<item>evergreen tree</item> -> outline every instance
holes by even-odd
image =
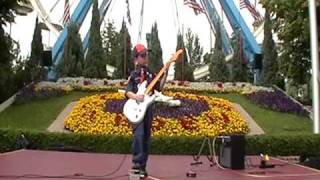
[[[224,53],[220,50],[214,49],[213,53],[211,57],[211,61],[209,65],[210,79],[211,82],[219,81],[222,82],[227,82],[229,79],[229,72],[228,68],[226,64],[225,57]]]
[[[160,42],[158,35],[157,23],[153,23],[155,24],[152,27],[150,35],[149,33],[148,35],[146,39],[147,39],[147,47],[153,51],[149,54],[149,67],[152,72],[157,73],[160,71],[163,66],[162,51],[161,45]]]
[[[114,23],[112,22],[108,22],[107,26],[104,29],[102,33],[102,38],[103,46],[105,57],[106,64],[110,65],[114,67],[117,67],[118,62],[120,54],[120,43],[121,45],[119,36],[120,37],[119,33],[115,30]],[[114,72],[114,74],[112,78],[115,78],[117,72]],[[134,64],[131,62],[127,64]],[[122,55],[124,51],[123,49],[122,53]],[[127,57],[128,58],[132,56]]]
[[[81,76],[83,72],[84,60],[84,56],[80,34],[78,33],[78,29],[77,24],[73,23],[68,26],[68,34],[64,45],[64,49],[62,58],[58,66],[58,70],[59,76],[64,77],[76,77]]]
[[[1,10],[0,11],[0,29],[4,30],[3,29],[2,27],[4,24],[5,26],[7,22],[14,22],[14,13],[13,9],[17,6],[17,2],[22,0],[1,0],[0,3]]]
[[[14,81],[15,77],[15,72],[13,66],[13,60],[15,60],[15,56],[14,52],[11,52],[13,46],[13,42],[11,38],[8,34],[5,33],[3,26],[5,26],[7,23],[14,22],[14,9],[17,5],[18,0],[4,0],[0,1],[0,103],[7,99],[8,98],[12,95],[18,90],[19,86],[16,85]]]
[[[212,58],[211,57],[213,53],[212,54],[213,49],[211,49],[209,53],[208,51],[203,57],[203,63],[205,64],[209,64],[210,63]]]
[[[214,50],[212,56],[211,54],[211,58],[209,68],[209,72],[210,72],[209,76],[210,81],[214,82],[217,81],[225,82],[228,81],[229,77],[229,71],[227,65],[226,66],[225,56],[222,50],[222,44],[221,33],[220,29],[217,29],[216,33],[216,37]]]
[[[115,78],[120,79],[127,79],[127,76],[128,78],[130,72],[134,69],[134,63],[132,62],[131,53],[131,46],[132,48],[131,42],[131,38],[127,28],[126,25],[125,21],[123,20],[121,29],[118,36],[119,44],[119,48],[117,48],[118,52],[118,55],[116,63],[116,67],[117,69],[115,73]],[[116,49],[113,50],[116,51]],[[125,68],[125,73],[124,71]]]
[[[21,50],[20,49],[20,45],[19,43],[12,40],[11,47],[11,53],[14,64],[12,67],[13,73],[13,81],[15,81],[11,84],[15,86],[14,87],[15,92],[17,91],[26,85],[30,82],[28,78],[29,76],[30,78],[30,71],[29,73],[26,69],[26,63],[28,62],[29,58],[30,57],[22,57],[20,54]]]
[[[174,78],[175,80],[188,81],[194,81],[193,70],[193,69],[189,64],[186,56],[185,53],[181,56],[181,59],[180,59],[175,62],[174,71]],[[183,35],[179,34],[177,36],[177,46],[176,50],[180,49],[184,49],[185,48],[183,39]]]
[[[4,31],[1,26],[0,29],[0,75],[0,102],[2,102],[12,95],[12,66],[10,54],[10,50],[9,37],[5,35]]]
[[[186,50],[189,54],[190,58],[190,64],[192,64],[193,66],[194,62],[195,64],[194,59],[191,58],[192,54],[193,47],[194,41],[194,35],[189,27],[187,30],[186,36],[185,34],[186,39],[186,43],[185,46]]]
[[[281,42],[281,46],[279,46],[279,69],[282,74],[291,81],[294,86],[308,83],[310,79],[310,71],[311,65],[310,50],[311,52],[310,43],[309,17],[308,8],[308,4],[306,0],[297,0],[293,1],[287,0],[282,1],[276,0],[260,0],[261,4],[266,8],[273,18],[272,21],[272,27],[277,33],[278,38]],[[320,0],[317,0],[317,4],[319,4]]]
[[[248,70],[247,65],[244,58],[242,49],[242,40],[240,37],[240,32],[235,32],[237,33],[233,34],[232,43],[234,51],[234,53],[233,57],[230,61],[231,64],[230,81],[235,82],[247,82],[248,80]]]
[[[189,54],[190,58],[190,63],[193,67],[201,62],[201,57],[203,53],[203,49],[200,44],[199,38],[197,34],[193,34],[190,28],[188,28],[186,35],[186,48]]]
[[[263,51],[264,58],[263,59],[263,66],[261,76],[261,83],[264,85],[269,85],[276,84],[277,82],[278,65],[277,58],[278,57],[276,48],[275,43],[272,36],[272,26],[270,18],[270,15],[268,11],[266,11],[265,16],[264,30]]]
[[[95,78],[105,78],[107,74],[106,71],[106,63],[102,46],[102,40],[100,32],[100,16],[98,6],[98,2],[97,0],[93,0],[92,18],[91,22],[90,33],[88,48],[86,59],[85,58],[84,74],[86,77]]]
[[[191,57],[193,60],[194,64],[200,64],[201,60],[201,57],[203,53],[203,47],[201,47],[198,35],[196,33],[195,36],[193,50],[191,51],[192,53],[191,52]]]
[[[38,22],[38,17],[36,20],[35,26],[32,43],[31,44],[31,53],[29,61],[27,63],[27,72],[30,72],[30,78],[29,80],[33,81],[37,81],[41,80],[42,66],[41,68],[42,56],[43,49],[42,38],[41,29]]]

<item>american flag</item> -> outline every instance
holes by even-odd
[[[70,20],[70,11],[69,0],[65,0],[65,4],[63,18],[63,24],[65,27]]]
[[[240,0],[240,9],[242,9],[247,8],[256,21],[260,22],[264,20],[264,19],[251,3],[249,0]]]
[[[187,5],[195,11],[193,12],[197,15],[204,12],[204,11],[201,7],[196,1],[197,0],[184,0],[184,5]]]

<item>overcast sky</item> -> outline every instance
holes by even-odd
[[[146,44],[145,38],[145,34],[151,31],[151,27],[154,22],[157,22],[160,40],[163,51],[163,58],[165,63],[175,51],[176,45],[176,37],[179,29],[186,32],[186,29],[190,27],[194,33],[198,34],[201,44],[204,49],[204,53],[209,51],[211,46],[210,41],[210,29],[208,21],[205,14],[195,15],[192,9],[187,6],[183,5],[183,0],[150,0],[145,0],[141,43]],[[30,49],[34,27],[37,12],[33,12],[25,16],[19,16],[14,20],[17,22],[11,25],[11,34],[14,39],[20,43],[22,54],[26,55],[30,54]],[[105,18],[105,22],[114,21],[117,30],[119,31],[123,17],[127,21],[127,12],[125,0],[114,0]],[[132,25],[127,24],[131,35],[133,45],[137,43],[138,33],[139,27],[141,6],[142,0],[129,0]],[[56,23],[61,24],[64,6],[64,0],[60,0],[55,9],[49,14],[52,21]],[[55,42],[57,37],[54,34],[43,31],[43,42],[45,46],[52,47]],[[91,17],[91,10],[90,10],[80,31],[81,36],[84,37],[85,33],[89,28]],[[253,18],[246,9],[242,9],[241,13],[251,30],[252,30],[252,26]],[[56,0],[40,0],[48,13]],[[225,16],[224,15],[223,20],[229,35],[232,33],[232,30]],[[71,14],[80,0],[69,0],[71,5]],[[221,16],[221,7],[218,1],[213,0],[217,10]],[[177,4],[179,19],[177,19],[175,7],[175,1]],[[263,15],[264,11],[258,3],[258,8]],[[239,0],[234,0],[235,4],[239,7]],[[10,25],[7,25],[6,31],[10,32]],[[261,37],[258,38],[258,44],[262,41]],[[103,0],[98,0],[100,4]],[[254,4],[254,0],[250,1]],[[104,24],[100,27],[103,28]]]

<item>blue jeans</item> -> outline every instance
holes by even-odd
[[[144,118],[142,122],[133,126],[133,136],[132,151],[133,159],[132,157],[132,162],[138,164],[142,167],[146,167],[147,162],[149,153],[150,140],[151,132],[151,128],[153,116],[153,112],[152,107],[151,105],[147,110]]]

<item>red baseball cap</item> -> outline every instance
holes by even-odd
[[[151,52],[151,50],[146,48],[143,44],[138,44],[134,47],[133,51],[133,55],[134,57],[138,57],[138,55],[148,52]]]

